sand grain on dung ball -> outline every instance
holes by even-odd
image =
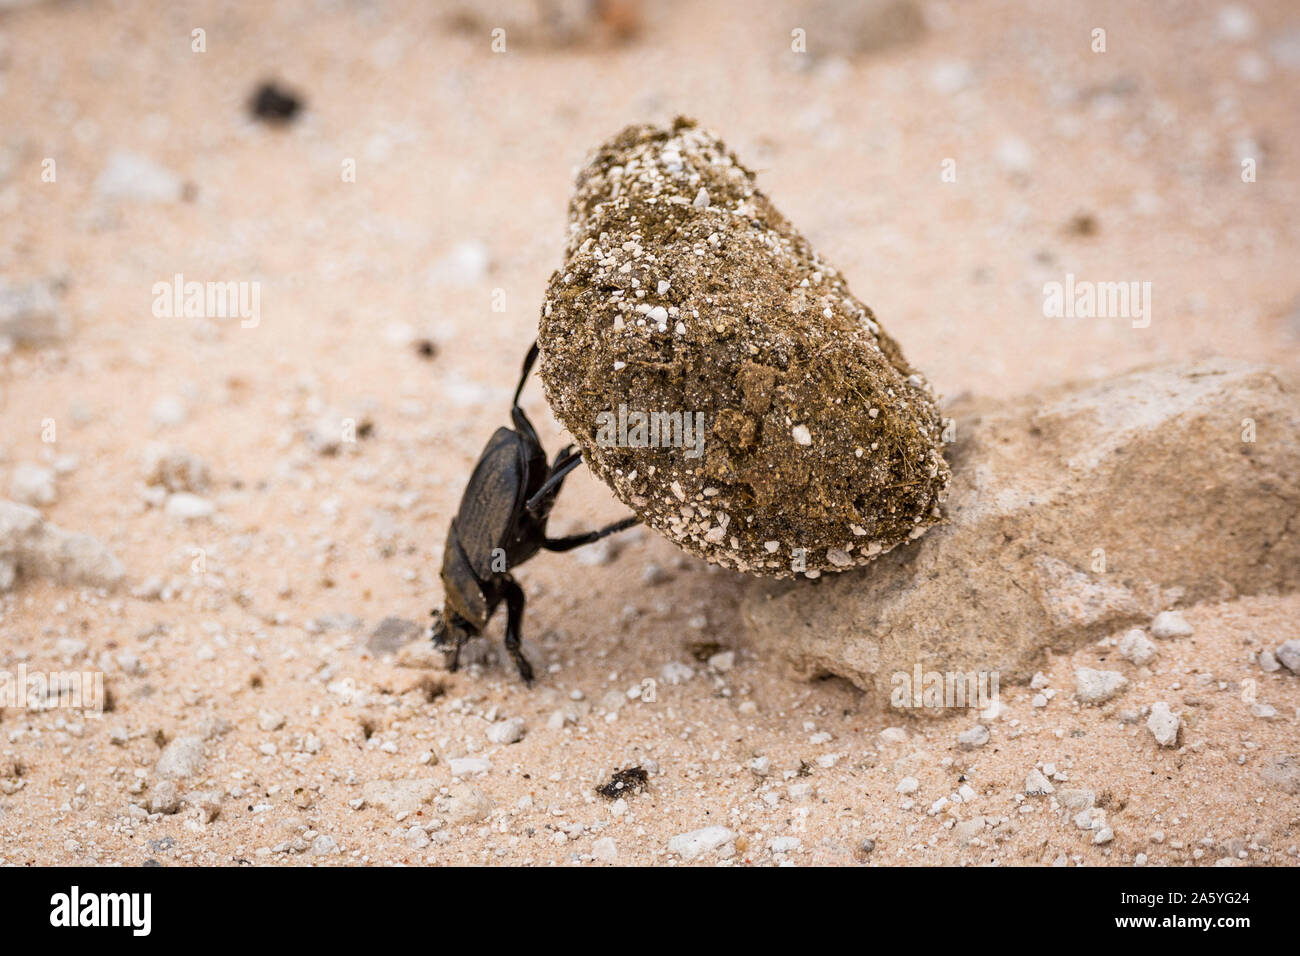
[[[578,442],[591,469],[650,525],[689,551],[728,568],[778,576],[840,570],[864,564],[937,522],[950,471],[942,456],[942,424],[930,386],[845,283],[754,186],[755,178],[717,137],[682,118],[670,128],[631,126],[595,151],[577,178],[564,265],[550,280],[540,325],[541,371],[550,405]]]

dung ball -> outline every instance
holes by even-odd
[[[943,426],[932,389],[869,309],[755,186],[755,177],[715,135],[680,117],[669,127],[631,126],[595,150],[577,176],[563,266],[550,279],[540,321],[540,369],[548,400],[597,475],[651,527],[706,561],[737,570],[772,576],[815,575],[863,565],[938,523],[950,472],[943,456]]]

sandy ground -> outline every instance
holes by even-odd
[[[958,747],[975,715],[917,721],[839,681],[799,683],[748,650],[735,609],[746,580],[705,566],[644,531],[593,555],[542,555],[519,573],[530,599],[525,631],[543,679],[531,691],[492,659],[452,675],[365,649],[377,622],[390,615],[420,622],[442,600],[438,572],[445,529],[479,449],[506,412],[547,276],[559,264],[572,170],[589,148],[625,124],[688,114],[717,130],[944,394],[1006,396],[1159,361],[1223,354],[1295,367],[1299,359],[1300,16],[1286,4],[1091,3],[1087,12],[1026,3],[925,3],[926,37],[864,56],[817,56],[821,21],[778,5],[666,3],[653,8],[634,44],[556,48],[516,32],[498,55],[486,30],[449,27],[443,5],[338,3],[46,3],[0,14],[0,276],[62,280],[75,331],[59,345],[0,357],[0,490],[17,464],[65,458],[49,520],[102,539],[128,568],[128,584],[111,595],[24,580],[0,608],[0,668],[104,670],[113,707],[98,720],[72,711],[0,710],[0,859],[9,864],[679,863],[672,836],[715,825],[733,832],[698,863],[1295,864],[1300,861],[1300,798],[1264,781],[1261,767],[1296,748],[1300,677],[1261,671],[1254,655],[1300,634],[1296,596],[1262,596],[1186,610],[1193,636],[1164,642],[1147,669],[1125,663],[1105,641],[1044,665],[1045,688],[1003,687],[1004,710],[983,747]],[[1152,321],[1044,319],[1042,284],[1065,276],[1153,283]],[[261,282],[261,323],[155,317],[152,287],[178,273],[197,280]],[[211,467],[213,518],[170,518],[144,485],[144,449],[155,440],[187,450]],[[190,183],[187,200],[154,202],[106,197],[94,183],[116,149],[145,156]],[[622,515],[611,495],[584,473],[566,487],[554,526],[575,531]],[[258,82],[274,76],[305,96],[307,111],[283,131],[250,121],[243,104]],[[1073,701],[1074,667],[1108,666],[1129,676],[1129,690],[1098,708]],[[304,436],[320,418],[370,420],[374,433],[330,457]],[[182,802],[174,810],[157,763],[165,745],[197,735],[204,759],[174,783]],[[1181,747],[1157,748],[1141,711],[1161,699],[1184,716]],[[649,768],[648,790],[611,802],[594,793],[615,769]],[[550,449],[564,442],[534,381],[524,401]],[[1091,789],[1106,826],[1081,829],[1063,793]],[[420,797],[405,812],[376,781],[409,780]],[[520,742],[493,743],[487,729],[503,717],[523,720]],[[1057,792],[1025,797],[1025,776],[1039,767]],[[696,659],[727,648],[737,652],[728,670]],[[807,29],[809,55],[790,52],[792,28]],[[1257,158],[1257,182],[1241,181],[1242,157]],[[1104,55],[1088,48],[1096,26],[1108,30]],[[206,53],[191,52],[193,28],[206,29]],[[57,160],[57,181],[40,181],[44,158]],[[940,181],[944,159],[956,159],[957,182]],[[429,360],[412,343],[427,336],[438,348]],[[654,701],[628,697],[649,678]]]

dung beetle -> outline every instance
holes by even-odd
[[[533,681],[533,670],[520,648],[520,631],[525,603],[524,591],[508,572],[543,549],[563,553],[635,525],[640,519],[634,515],[591,532],[550,539],[545,532],[550,512],[567,475],[582,462],[582,455],[569,444],[549,464],[535,430],[518,402],[539,351],[535,341],[524,361],[511,412],[514,428],[497,428],[478,459],[448,531],[440,574],[444,587],[444,610],[432,610],[431,636],[438,647],[453,647],[450,670],[458,668],[461,646],[482,632],[502,599],[508,608],[505,644],[526,684]]]

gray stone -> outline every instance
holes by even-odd
[[[615,863],[617,860],[617,848],[614,840],[609,837],[602,837],[595,840],[592,847],[592,854],[596,859],[606,863]]]
[[[1095,801],[1095,794],[1090,790],[1079,788],[1061,789],[1057,797],[1058,803],[1067,810],[1077,812],[1091,808]]]
[[[673,836],[669,841],[668,846],[669,851],[688,861],[694,860],[709,852],[735,840],[736,834],[731,830],[721,826],[711,826]]]
[[[1151,634],[1155,637],[1161,639],[1172,639],[1190,636],[1193,630],[1180,611],[1163,611],[1155,616],[1150,626]]]
[[[1026,795],[1045,795],[1054,793],[1054,787],[1041,771],[1036,768],[1030,771],[1025,780],[1024,791]]]
[[[115,587],[124,577],[123,565],[99,541],[87,535],[67,531],[49,523],[33,508],[0,499],[0,591],[9,589],[23,576],[48,578],[63,586]]]
[[[990,739],[988,728],[981,724],[977,724],[973,727],[958,734],[958,746],[964,750],[971,750],[984,746]]]
[[[423,629],[419,624],[402,618],[389,616],[383,619],[368,638],[366,646],[373,655],[395,654],[402,648],[420,637]]]
[[[526,725],[523,719],[517,717],[497,721],[489,727],[486,736],[491,743],[506,745],[515,743],[522,739],[526,730]]]
[[[175,784],[169,780],[163,780],[152,788],[150,803],[150,812],[168,814],[174,814],[180,809],[181,803],[179,792]]]
[[[311,854],[319,856],[329,855],[338,852],[338,846],[337,842],[333,837],[324,834],[320,834],[313,839],[311,846]]]
[[[1121,656],[1137,666],[1144,666],[1150,663],[1155,657],[1157,653],[1157,647],[1146,635],[1142,629],[1134,628],[1127,632],[1121,639],[1118,646]]]
[[[857,0],[847,3],[836,0],[801,0],[793,9],[798,12],[793,22],[806,29],[806,52],[809,57],[835,56],[850,58],[871,56],[886,50],[916,42],[926,35],[926,21],[920,5],[914,0]]]
[[[1147,726],[1160,746],[1165,747],[1176,747],[1182,721],[1177,715],[1171,712],[1169,705],[1162,701],[1152,705],[1150,714],[1147,721]]]
[[[7,339],[20,346],[42,346],[52,344],[67,336],[70,330],[70,324],[55,294],[53,286],[49,282],[39,281],[14,286],[0,280],[0,340]]]
[[[185,804],[197,810],[204,823],[209,823],[216,819],[220,812],[223,800],[223,793],[218,790],[203,790],[188,793],[185,798]]]
[[[366,804],[383,809],[394,815],[416,812],[423,805],[433,800],[438,791],[438,785],[430,780],[410,778],[398,780],[373,780],[364,784],[362,794]]]
[[[211,501],[200,496],[186,492],[177,492],[168,496],[165,507],[166,514],[171,518],[184,521],[210,518],[215,512],[215,507]]]
[[[94,186],[95,192],[104,198],[164,202],[178,201],[183,196],[184,184],[180,178],[168,170],[147,158],[124,150],[115,150],[109,157]]]
[[[1114,671],[1105,671],[1082,667],[1075,670],[1076,699],[1085,704],[1096,705],[1113,698],[1127,686],[1128,681],[1121,673]]]
[[[203,765],[204,757],[204,746],[202,738],[195,736],[182,736],[176,738],[165,747],[156,764],[155,771],[159,777],[175,779],[189,778],[196,774]]]
[[[1155,368],[969,413],[956,410],[956,441],[946,452],[954,473],[945,524],[877,559],[871,567],[807,581],[754,581],[741,606],[755,649],[786,661],[805,677],[838,674],[888,700],[895,675],[923,671],[999,673],[1002,682],[1028,680],[1050,650],[1067,651],[1128,626],[1144,623],[1175,599],[1191,603],[1293,589],[1300,578],[1300,536],[1282,533],[1295,516],[1293,499],[1284,493],[1300,470],[1300,443],[1289,439],[1243,444],[1237,431],[1223,425],[1224,409],[1248,408],[1262,434],[1293,436],[1300,425],[1300,384],[1290,373],[1220,358],[1189,365]],[[1105,566],[1124,571],[1098,571],[1097,542],[1106,543]]]
[[[1261,771],[1261,776],[1264,781],[1271,786],[1293,796],[1300,794],[1300,757],[1290,754],[1267,759]]]
[[[453,757],[448,760],[448,767],[452,775],[456,777],[465,777],[490,771],[492,767],[490,760],[480,757]]]
[[[445,803],[440,805],[440,812],[444,813],[448,822],[453,825],[471,824],[482,821],[490,815],[493,808],[492,801],[479,789],[467,784],[461,784],[451,788],[449,795]]]
[[[10,491],[12,498],[22,504],[34,507],[40,507],[53,504],[56,498],[55,474],[53,470],[34,463],[25,462],[16,465],[11,476]]]
[[[1278,662],[1294,673],[1300,674],[1300,640],[1291,639],[1279,646],[1274,653]]]

